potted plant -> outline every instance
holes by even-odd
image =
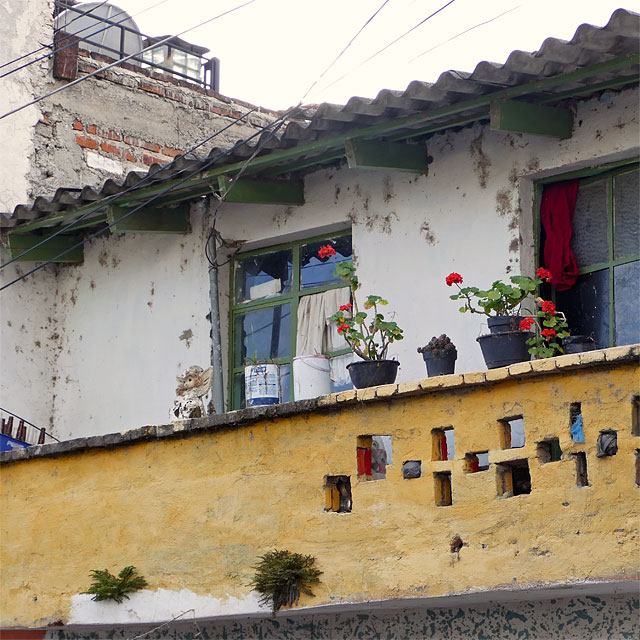
[[[485,314],[490,333],[480,336],[476,339],[480,345],[487,367],[491,369],[529,360],[531,355],[527,343],[530,337],[527,333],[520,330],[520,323],[523,318],[520,314],[520,306],[525,299],[534,296],[540,284],[551,279],[551,273],[547,269],[541,268],[537,270],[535,278],[519,275],[510,277],[510,284],[498,280],[493,283],[489,289],[483,290],[476,287],[459,287],[463,280],[462,276],[455,272],[448,275],[445,282],[449,286],[456,285],[460,293],[449,296],[453,300],[464,300],[464,305],[458,309],[462,312]]]
[[[428,344],[417,349],[418,353],[422,353],[426,365],[428,377],[450,374],[454,373],[457,356],[457,351],[455,346],[446,334],[443,334],[438,337],[432,337]]]
[[[365,298],[362,311],[359,309],[355,293],[359,286],[358,278],[355,274],[355,267],[349,262],[338,263],[335,269],[335,274],[348,283],[351,290],[353,303],[345,304],[331,316],[331,321],[337,323],[337,332],[344,337],[351,350],[362,359],[347,365],[352,382],[357,389],[395,382],[399,361],[386,359],[388,348],[394,342],[403,339],[403,332],[394,321],[385,320],[378,307],[388,305],[388,301],[376,295],[370,295]],[[367,311],[372,311],[372,318],[368,315]]]
[[[537,359],[551,357],[564,353],[562,341],[569,337],[569,329],[564,314],[557,311],[553,302],[539,298],[535,300],[540,307],[535,315],[526,317],[520,321],[519,329],[529,333],[526,342],[529,347],[528,352]],[[533,333],[530,332],[533,327]]]

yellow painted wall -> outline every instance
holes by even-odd
[[[303,596],[299,606],[389,598],[436,596],[469,590],[586,579],[629,578],[639,571],[638,494],[634,466],[640,438],[631,436],[632,396],[639,393],[638,364],[629,362],[477,386],[459,386],[424,395],[395,397],[389,401],[329,407],[323,411],[191,436],[10,463],[2,466],[1,625],[35,625],[70,616],[70,598],[89,587],[89,570],[135,564],[154,589],[188,590],[221,599],[246,596],[256,557],[273,547],[314,555],[323,574],[314,599]],[[372,434],[393,436],[393,460],[385,480],[362,482],[356,478],[356,438]],[[497,498],[495,462],[525,457],[530,459],[532,494],[506,498]],[[351,475],[353,494],[353,513],[324,512],[323,478],[327,475]],[[498,419],[517,414],[524,415],[527,441],[524,449],[499,450]],[[431,429],[454,426],[455,461],[431,462]],[[452,470],[453,505],[441,508],[434,505],[433,472]],[[562,461],[541,465],[536,458],[536,441],[557,435],[564,453]],[[569,403],[581,401],[587,445],[573,444],[569,435]],[[617,429],[619,451],[615,457],[596,459],[596,438],[601,429]],[[463,474],[465,452],[488,450],[492,465],[487,472]],[[590,487],[576,487],[574,462],[567,453],[586,450]],[[422,459],[422,478],[403,480],[402,461]],[[467,544],[453,565],[448,541],[458,533]]]

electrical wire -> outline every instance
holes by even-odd
[[[222,245],[226,244],[224,240],[215,227],[218,211],[221,205],[226,199],[230,191],[240,178],[251,162],[272,137],[277,133],[284,123],[284,119],[281,120],[277,127],[266,136],[264,140],[260,140],[252,154],[244,163],[236,175],[234,175],[222,197],[216,197],[217,201],[215,209],[211,215],[212,221],[211,229],[209,231],[205,243],[205,256],[211,268],[219,268],[231,261],[239,251],[240,247],[223,263],[219,263],[210,255],[209,248],[210,239],[215,236],[216,241],[220,240]],[[288,113],[291,113],[300,106],[300,102],[297,107],[292,108]]]
[[[0,64],[0,69],[4,68],[4,67],[17,62],[31,55],[34,55],[42,50],[52,48],[52,45],[47,44],[40,47],[30,52],[26,53],[15,59],[8,61],[4,63]],[[87,10],[77,15],[72,19],[64,26],[67,26],[75,21],[81,17],[87,15],[96,9],[108,2],[108,0],[102,0],[98,5]],[[55,2],[56,6],[60,6],[58,2]],[[60,30],[54,28],[54,32]]]
[[[155,173],[151,174],[147,173],[140,181],[106,200],[83,214],[65,226],[58,229],[53,233],[47,236],[42,240],[4,263],[0,265],[0,270],[47,243],[51,239],[62,234],[78,224],[80,222],[102,209],[107,207],[124,195],[132,191],[140,189],[142,184],[152,179]],[[259,107],[253,107],[252,109],[235,119],[224,127],[205,139],[195,145],[185,152],[181,157],[186,157],[197,149],[259,109]],[[163,171],[171,168],[178,160],[180,156],[161,168]]]
[[[367,20],[336,57],[310,86],[302,97],[300,102],[303,102],[308,95],[317,84],[344,54],[364,30],[375,18],[389,1],[390,0],[384,0],[380,6]]]
[[[369,62],[404,38],[448,7],[456,1],[454,0],[449,0],[448,2],[435,11],[415,25],[410,29],[377,51],[351,70],[324,87],[325,90],[336,84]]]
[[[518,5],[490,19],[475,25],[434,46],[419,54],[408,61],[410,63],[448,43],[469,32],[475,29],[495,21],[507,14],[520,8],[523,5]]]
[[[236,142],[233,146],[211,159],[194,171],[177,182],[136,207],[105,227],[102,228],[70,247],[61,252],[49,260],[40,264],[6,284],[0,287],[0,292],[32,274],[44,267],[56,261],[68,253],[82,246],[88,242],[116,225],[159,198],[169,193],[194,176],[204,171],[209,167],[222,158],[230,154],[237,148],[243,144],[245,144],[257,136],[263,134],[266,130],[283,122],[291,115],[295,109],[294,107],[277,120],[266,125],[256,132],[247,138]]]
[[[107,70],[143,53],[149,50],[159,47],[173,39],[181,36],[191,31],[201,27],[238,10],[255,3],[258,0],[247,0],[247,1],[211,18],[203,21],[175,35],[169,36],[144,48],[141,50],[128,55],[119,60],[98,69],[82,77],[72,81],[61,87],[42,95],[27,103],[13,109],[0,116],[0,120],[16,113],[43,100],[99,74],[103,73]]]
[[[170,0],[160,0],[160,1],[130,16],[126,11],[122,10],[112,16],[109,20],[113,21],[112,19],[125,13],[123,18],[114,25],[110,24],[84,36],[83,40],[99,34],[113,27],[121,24],[130,17],[137,16],[145,12],[169,1]],[[0,79],[19,71],[41,61],[49,58],[62,51],[76,44],[76,40],[72,40],[71,42],[57,48],[53,49],[48,53],[20,66],[10,70],[0,75]],[[24,55],[17,59],[3,64],[0,68],[18,61],[43,49],[52,47],[50,45],[46,45],[35,51]],[[76,35],[94,27],[96,25],[89,25],[71,35]],[[96,8],[95,6],[91,11]]]

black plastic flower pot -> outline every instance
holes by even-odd
[[[569,336],[563,340],[563,347],[566,354],[572,354],[585,352],[595,350],[596,346],[595,340],[591,336],[581,335],[577,335],[573,336]]]
[[[532,336],[529,332],[517,330],[519,331],[506,331],[498,333],[492,333],[480,336],[476,339],[480,345],[487,368],[491,369],[506,366],[520,362],[529,361],[531,357],[528,351],[527,339]]]
[[[346,366],[348,370],[354,387],[359,389],[386,384],[395,383],[399,362],[394,360],[381,360],[363,361],[365,360],[351,363]]]
[[[520,322],[523,318],[520,316],[515,316],[502,315],[498,316],[488,316],[487,323],[490,333],[494,334],[518,330]]]
[[[423,351],[421,352],[426,365],[428,377],[433,377],[443,375],[453,374],[455,369],[455,362],[457,358],[457,350],[447,351],[435,351]]]

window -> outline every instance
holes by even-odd
[[[598,348],[640,342],[640,316],[637,312],[637,302],[640,298],[640,170],[638,162],[607,170],[601,168],[579,178],[577,198],[572,223],[572,248],[578,268],[578,280],[569,290],[554,293],[557,307],[566,314],[572,335],[592,335]],[[546,233],[540,224],[540,248],[539,263],[544,265],[543,254]],[[577,176],[564,176],[562,180]],[[547,297],[551,292],[542,293]]]
[[[357,437],[357,462],[358,478],[361,480],[378,480],[386,478],[387,468],[392,462],[392,437],[388,435],[378,436],[365,435]]]
[[[244,407],[244,368],[247,363],[270,362],[279,364],[282,402],[293,400],[292,362],[295,355],[309,355],[322,352],[332,358],[332,392],[352,387],[343,360],[350,357],[351,352],[346,343],[327,323],[327,318],[337,311],[339,305],[349,301],[349,291],[334,273],[336,263],[352,260],[351,233],[343,232],[320,238],[295,242],[254,252],[240,254],[233,260],[231,289],[230,408],[235,409]],[[321,259],[317,250],[330,243],[336,251],[336,255]]]

